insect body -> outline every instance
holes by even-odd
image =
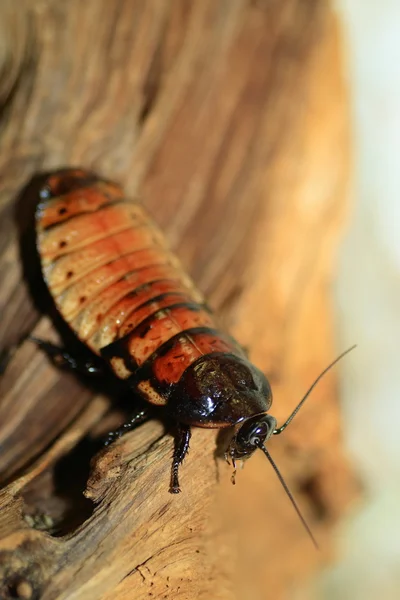
[[[127,381],[131,389],[151,404],[163,406],[168,415],[179,425],[179,439],[175,449],[170,492],[179,492],[178,468],[188,449],[191,426],[214,428],[233,427],[233,436],[226,453],[235,466],[235,460],[248,458],[258,447],[264,452],[277,470],[264,444],[272,434],[280,433],[294,416],[301,404],[282,427],[277,430],[275,418],[268,414],[272,399],[270,387],[265,375],[249,362],[240,346],[228,335],[220,331],[202,297],[166,245],[162,236],[140,205],[125,198],[120,187],[85,171],[72,169],[57,172],[49,177],[42,188],[36,216],[38,246],[44,278],[60,313],[81,341],[107,362],[118,377]],[[141,410],[125,429],[145,418],[147,410]],[[277,472],[297,511],[297,507],[281,477]]]

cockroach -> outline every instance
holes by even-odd
[[[192,426],[207,428],[232,428],[232,437],[225,455],[236,471],[236,461],[248,459],[258,448],[266,455],[310,537],[316,543],[293,497],[265,445],[270,436],[282,433],[295,416],[318,381],[345,353],[335,360],[317,379],[286,421],[279,428],[275,418],[268,413],[272,403],[271,388],[265,375],[249,361],[243,348],[231,337],[220,330],[204,299],[168,248],[161,233],[140,205],[127,199],[119,186],[88,171],[79,169],[65,169],[49,175],[40,190],[40,197],[36,213],[37,243],[44,278],[58,311],[79,339],[107,364],[118,378],[126,381],[133,393],[146,401],[125,425],[109,435],[108,444],[149,417],[150,405],[163,406],[166,414],[177,424],[178,430],[172,464],[170,493],[180,493],[178,472],[188,450]],[[60,351],[62,359],[75,368],[83,367],[66,352]],[[38,340],[44,349],[55,355],[58,350],[49,343]],[[88,372],[96,369],[91,365],[86,365]]]

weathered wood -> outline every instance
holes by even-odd
[[[349,165],[347,103],[336,23],[328,4],[317,0],[276,2],[237,0],[87,0],[3,1],[0,5],[0,99],[3,105],[0,138],[0,349],[11,349],[0,383],[0,564],[0,598],[95,599],[278,597],[312,572],[319,560],[264,457],[253,457],[232,488],[229,467],[214,458],[216,432],[197,429],[181,477],[183,493],[178,497],[167,494],[172,440],[156,420],[98,453],[101,434],[123,419],[123,406],[51,365],[26,336],[55,337],[55,328],[45,314],[48,304],[34,254],[31,221],[36,182],[27,183],[38,171],[78,164],[123,183],[129,193],[139,196],[161,225],[192,276],[259,367],[268,374],[276,397],[272,413],[281,421],[334,354],[330,290],[336,250],[347,211],[346,196]],[[327,556],[332,525],[354,496],[356,488],[341,448],[335,376],[332,372],[319,386],[312,399],[281,439],[271,440],[270,448]]]

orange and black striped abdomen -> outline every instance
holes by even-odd
[[[52,175],[43,188],[37,212],[38,247],[45,279],[60,313],[82,341],[109,362],[118,377],[131,380],[145,398],[155,404],[165,404],[168,399],[168,390],[179,382],[185,370],[203,356],[215,353],[227,353],[243,357],[240,347],[229,337],[218,330],[212,315],[204,305],[202,297],[167,247],[161,234],[140,205],[126,199],[118,186],[80,170],[70,170]]]

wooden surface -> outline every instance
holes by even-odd
[[[258,366],[268,374],[274,393],[273,413],[281,422],[335,353],[331,305],[331,281],[334,276],[336,252],[347,212],[349,154],[347,102],[337,25],[328,4],[319,0],[275,2],[259,0],[89,0],[83,3],[73,0],[3,0],[0,5],[0,174],[0,350],[9,350],[7,361],[3,355],[0,400],[0,598],[103,600],[181,598],[259,599],[288,597],[329,557],[334,524],[355,495],[356,487],[342,450],[335,372],[327,375],[285,436],[271,440],[270,448],[323,549],[316,553],[263,455],[253,457],[231,487],[229,466],[214,460],[216,432],[196,429],[181,475],[182,495],[167,494],[172,440],[160,422],[150,422],[106,450],[99,450],[101,434],[123,420],[129,400],[119,401],[101,385],[94,389],[73,375],[57,370],[28,339],[27,334],[57,339],[56,328],[47,315],[47,297],[34,258],[31,222],[38,172],[70,164],[90,168],[125,185],[128,192],[141,198],[160,224],[191,275]]]

